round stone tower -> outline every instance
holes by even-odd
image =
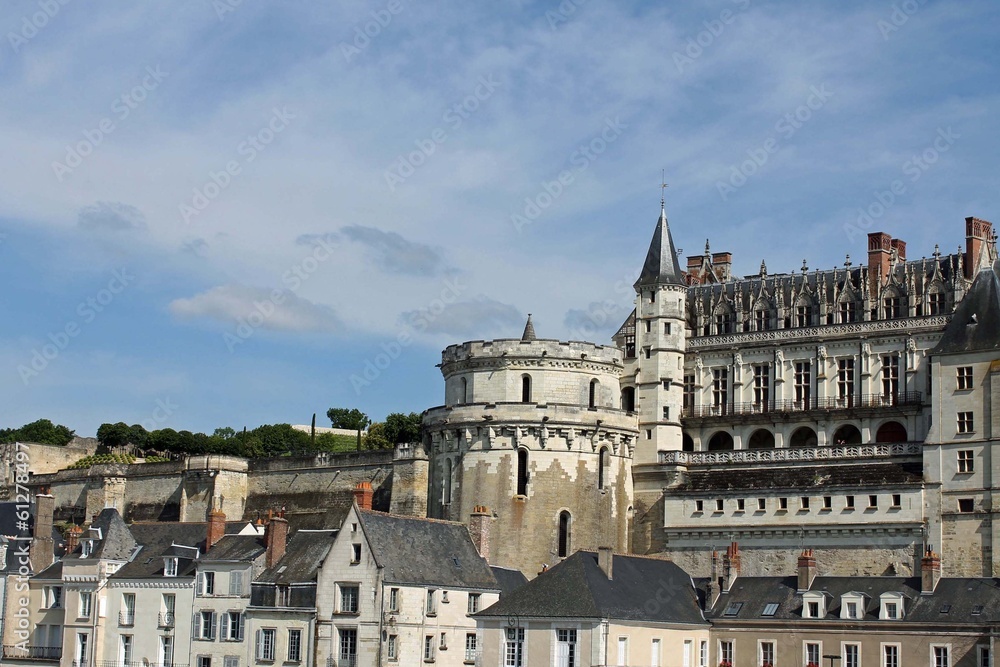
[[[632,507],[631,461],[638,433],[636,416],[621,409],[619,379],[623,369],[623,354],[618,348],[587,343],[536,339],[530,315],[522,338],[470,342],[450,346],[443,352],[441,368],[445,381],[445,404],[423,413],[424,444],[430,459],[428,516],[466,522],[480,508],[487,507],[493,519],[488,524],[490,563],[519,569],[529,577],[578,550],[606,546],[626,551]]]

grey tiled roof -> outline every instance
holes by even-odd
[[[906,596],[902,622],[967,625],[994,624],[1000,621],[1000,580],[985,578],[942,578],[931,595],[921,595],[921,579],[915,578],[869,576],[837,577],[822,576],[814,578],[810,591],[828,592],[826,621],[840,622],[841,596],[852,591],[865,595],[864,621],[879,621],[880,595],[896,591]],[[797,577],[738,577],[728,594],[721,595],[715,606],[705,614],[715,623],[779,620],[802,620],[803,596],[796,593]],[[773,617],[763,617],[762,612],[770,602],[779,605]],[[742,603],[738,611],[729,617],[724,614],[735,603]],[[972,614],[977,605],[980,613]]]
[[[518,570],[514,569],[497,566],[491,566],[491,570],[497,582],[502,595],[508,595],[526,584],[528,581],[524,574]]]
[[[102,559],[128,561],[138,544],[116,508],[104,508],[92,523],[90,527],[100,529],[101,539],[95,541],[94,548],[88,560]],[[76,547],[73,553],[64,556],[64,560],[80,560],[81,546]],[[93,534],[85,531],[81,538],[81,542]]]
[[[679,264],[675,246],[669,228],[665,212],[662,209],[639,277],[635,284],[636,287],[660,284],[666,284],[685,285],[684,277]]]
[[[514,615],[521,617],[610,619],[647,622],[708,625],[702,614],[692,580],[681,568],[671,561],[645,557],[614,555],[612,572],[613,578],[609,580],[599,566],[595,552],[579,551],[477,615],[483,617],[503,617]]]
[[[498,584],[485,560],[481,558],[464,524],[436,520],[397,516],[366,510],[358,510],[359,518],[376,562],[384,569],[384,581],[391,583],[430,585],[443,587],[499,590]]]
[[[131,533],[142,547],[134,559],[120,568],[112,577],[116,579],[147,578],[162,576],[164,565],[164,556],[173,555],[187,556],[178,560],[178,577],[194,576],[194,559],[189,556],[195,555],[188,549],[179,550],[172,545],[176,544],[199,548],[204,548],[207,527],[205,523],[140,523],[130,525]]]
[[[285,554],[274,567],[264,570],[254,582],[281,584],[308,582],[314,582],[319,568],[330,549],[337,531],[327,530],[325,531],[299,531],[287,542]]]
[[[252,561],[265,552],[263,536],[245,535],[224,535],[216,544],[211,547],[201,560],[206,561]]]
[[[1000,258],[991,267],[981,270],[975,278],[968,292],[958,305],[951,321],[947,326],[941,339],[931,354],[948,354],[984,351],[1000,351]]]

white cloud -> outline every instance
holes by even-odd
[[[236,284],[229,284],[216,287],[189,298],[176,299],[169,304],[171,314],[183,319],[207,319],[232,324],[247,320],[252,316],[261,320],[259,328],[277,331],[306,332],[337,332],[343,330],[343,325],[332,308],[305,300],[289,290],[273,290]]]

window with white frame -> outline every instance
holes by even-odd
[[[119,620],[121,625],[128,626],[134,625],[135,621],[135,612],[136,598],[134,593],[124,593],[122,596],[122,609]]]
[[[340,613],[353,614],[358,613],[359,589],[358,585],[348,584],[339,584],[340,594]]]
[[[629,663],[629,636],[619,636],[617,644],[618,650],[617,649],[618,660],[616,665],[621,666],[627,666]]]
[[[79,618],[90,618],[92,605],[92,592],[88,591],[81,591],[79,594]]]
[[[938,644],[934,645],[932,644],[930,648],[930,667],[951,667],[950,656],[950,646]]]
[[[899,655],[900,653],[900,644],[882,644],[882,667],[900,667]]]
[[[712,394],[713,406],[719,409],[724,410],[728,404],[728,369],[724,368],[713,369]]]
[[[846,594],[842,596],[841,605],[841,619],[858,619],[862,618],[864,606],[864,598],[859,594]]]
[[[977,658],[976,667],[992,667],[991,662],[990,645],[977,645]]]
[[[426,610],[426,615],[431,616],[436,615],[437,611],[436,590],[432,589],[427,591],[425,608]]]
[[[398,636],[394,634],[388,635],[387,644],[387,660],[394,661],[398,660]]]
[[[133,635],[120,635],[119,660],[122,665],[129,666],[133,661]]]
[[[477,636],[475,633],[467,633],[465,641],[465,656],[464,660],[467,662],[473,662],[476,660],[478,647]]]
[[[882,396],[887,399],[894,401],[898,397],[899,383],[899,356],[895,354],[883,355],[882,360],[881,378],[882,380]]]
[[[257,631],[256,636],[255,649],[255,653],[257,661],[273,662],[275,654],[275,646],[276,630],[272,628],[265,628]]]
[[[472,614],[477,613],[480,609],[480,593],[469,593],[468,598],[467,613]]]
[[[883,593],[880,597],[880,620],[897,620],[902,619],[904,614],[903,603],[903,595],[900,593],[888,593]]]
[[[849,407],[854,393],[855,377],[855,360],[852,358],[838,359],[837,391],[838,399],[841,399]]]
[[[504,638],[504,667],[524,667],[524,628],[506,628]]]
[[[159,662],[164,667],[172,667],[173,663],[174,644],[172,635],[162,635],[160,638],[159,653]]]
[[[287,661],[296,663],[301,662],[302,652],[302,629],[288,629],[287,646]]]
[[[966,367],[957,367],[957,390],[969,390],[973,388],[973,367],[970,366]]]
[[[974,417],[973,412],[969,411],[957,413],[957,429],[958,433],[974,433]]]
[[[216,623],[215,620],[216,615],[214,611],[210,610],[203,610],[196,616],[195,623],[196,639],[207,640],[214,640]]]
[[[244,623],[244,614],[240,611],[233,611],[223,612],[222,618],[221,641],[242,641],[243,637]]]
[[[719,640],[719,652],[720,660],[719,667],[732,667],[734,663],[734,645],[732,641],[728,640]]]
[[[811,363],[808,361],[795,362],[794,381],[794,394],[796,404],[801,407],[808,407],[811,395]]]
[[[753,393],[754,405],[759,407],[767,405],[770,395],[770,367],[767,365],[755,365],[753,368]]]
[[[164,576],[169,577],[176,577],[178,569],[178,558],[164,558]]]
[[[399,605],[399,598],[400,588],[391,588],[389,595],[389,611],[394,612],[398,612],[400,608]]]
[[[226,655],[223,659],[223,667],[240,667],[240,657],[236,655]]]
[[[62,607],[62,586],[43,586],[43,608],[49,608],[49,609]]]
[[[760,667],[774,667],[775,661],[775,642],[768,640],[759,642],[759,663]]]
[[[206,571],[198,573],[198,591],[201,596],[210,596],[214,595],[215,587],[215,572],[211,571]]]
[[[808,591],[803,594],[803,618],[810,618],[814,619],[826,617],[826,594],[818,591]]]
[[[435,639],[434,635],[426,635],[424,639],[424,643],[423,658],[425,662],[433,661],[435,658]]]
[[[439,647],[442,651],[447,649],[447,633],[443,632],[440,635],[440,643]]]
[[[357,628],[341,628],[338,630],[339,638],[339,660],[348,666],[355,665],[357,657]]]
[[[577,667],[577,629],[556,629],[556,655],[558,667]]]
[[[202,655],[197,657],[197,667],[211,667],[212,661],[211,656],[206,656]]]
[[[804,667],[820,667],[821,649],[821,644],[817,642],[804,642]]]
[[[974,472],[974,450],[961,450],[957,452],[957,473],[970,473]]]
[[[708,640],[701,640],[699,648],[699,661],[698,663],[699,667],[707,667],[708,663]]]
[[[860,658],[860,644],[854,643],[844,643],[842,646],[842,667],[861,667]]]

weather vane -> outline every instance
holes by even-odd
[[[665,182],[665,170],[661,170],[661,207],[665,205],[665,200],[664,191],[668,186]]]

